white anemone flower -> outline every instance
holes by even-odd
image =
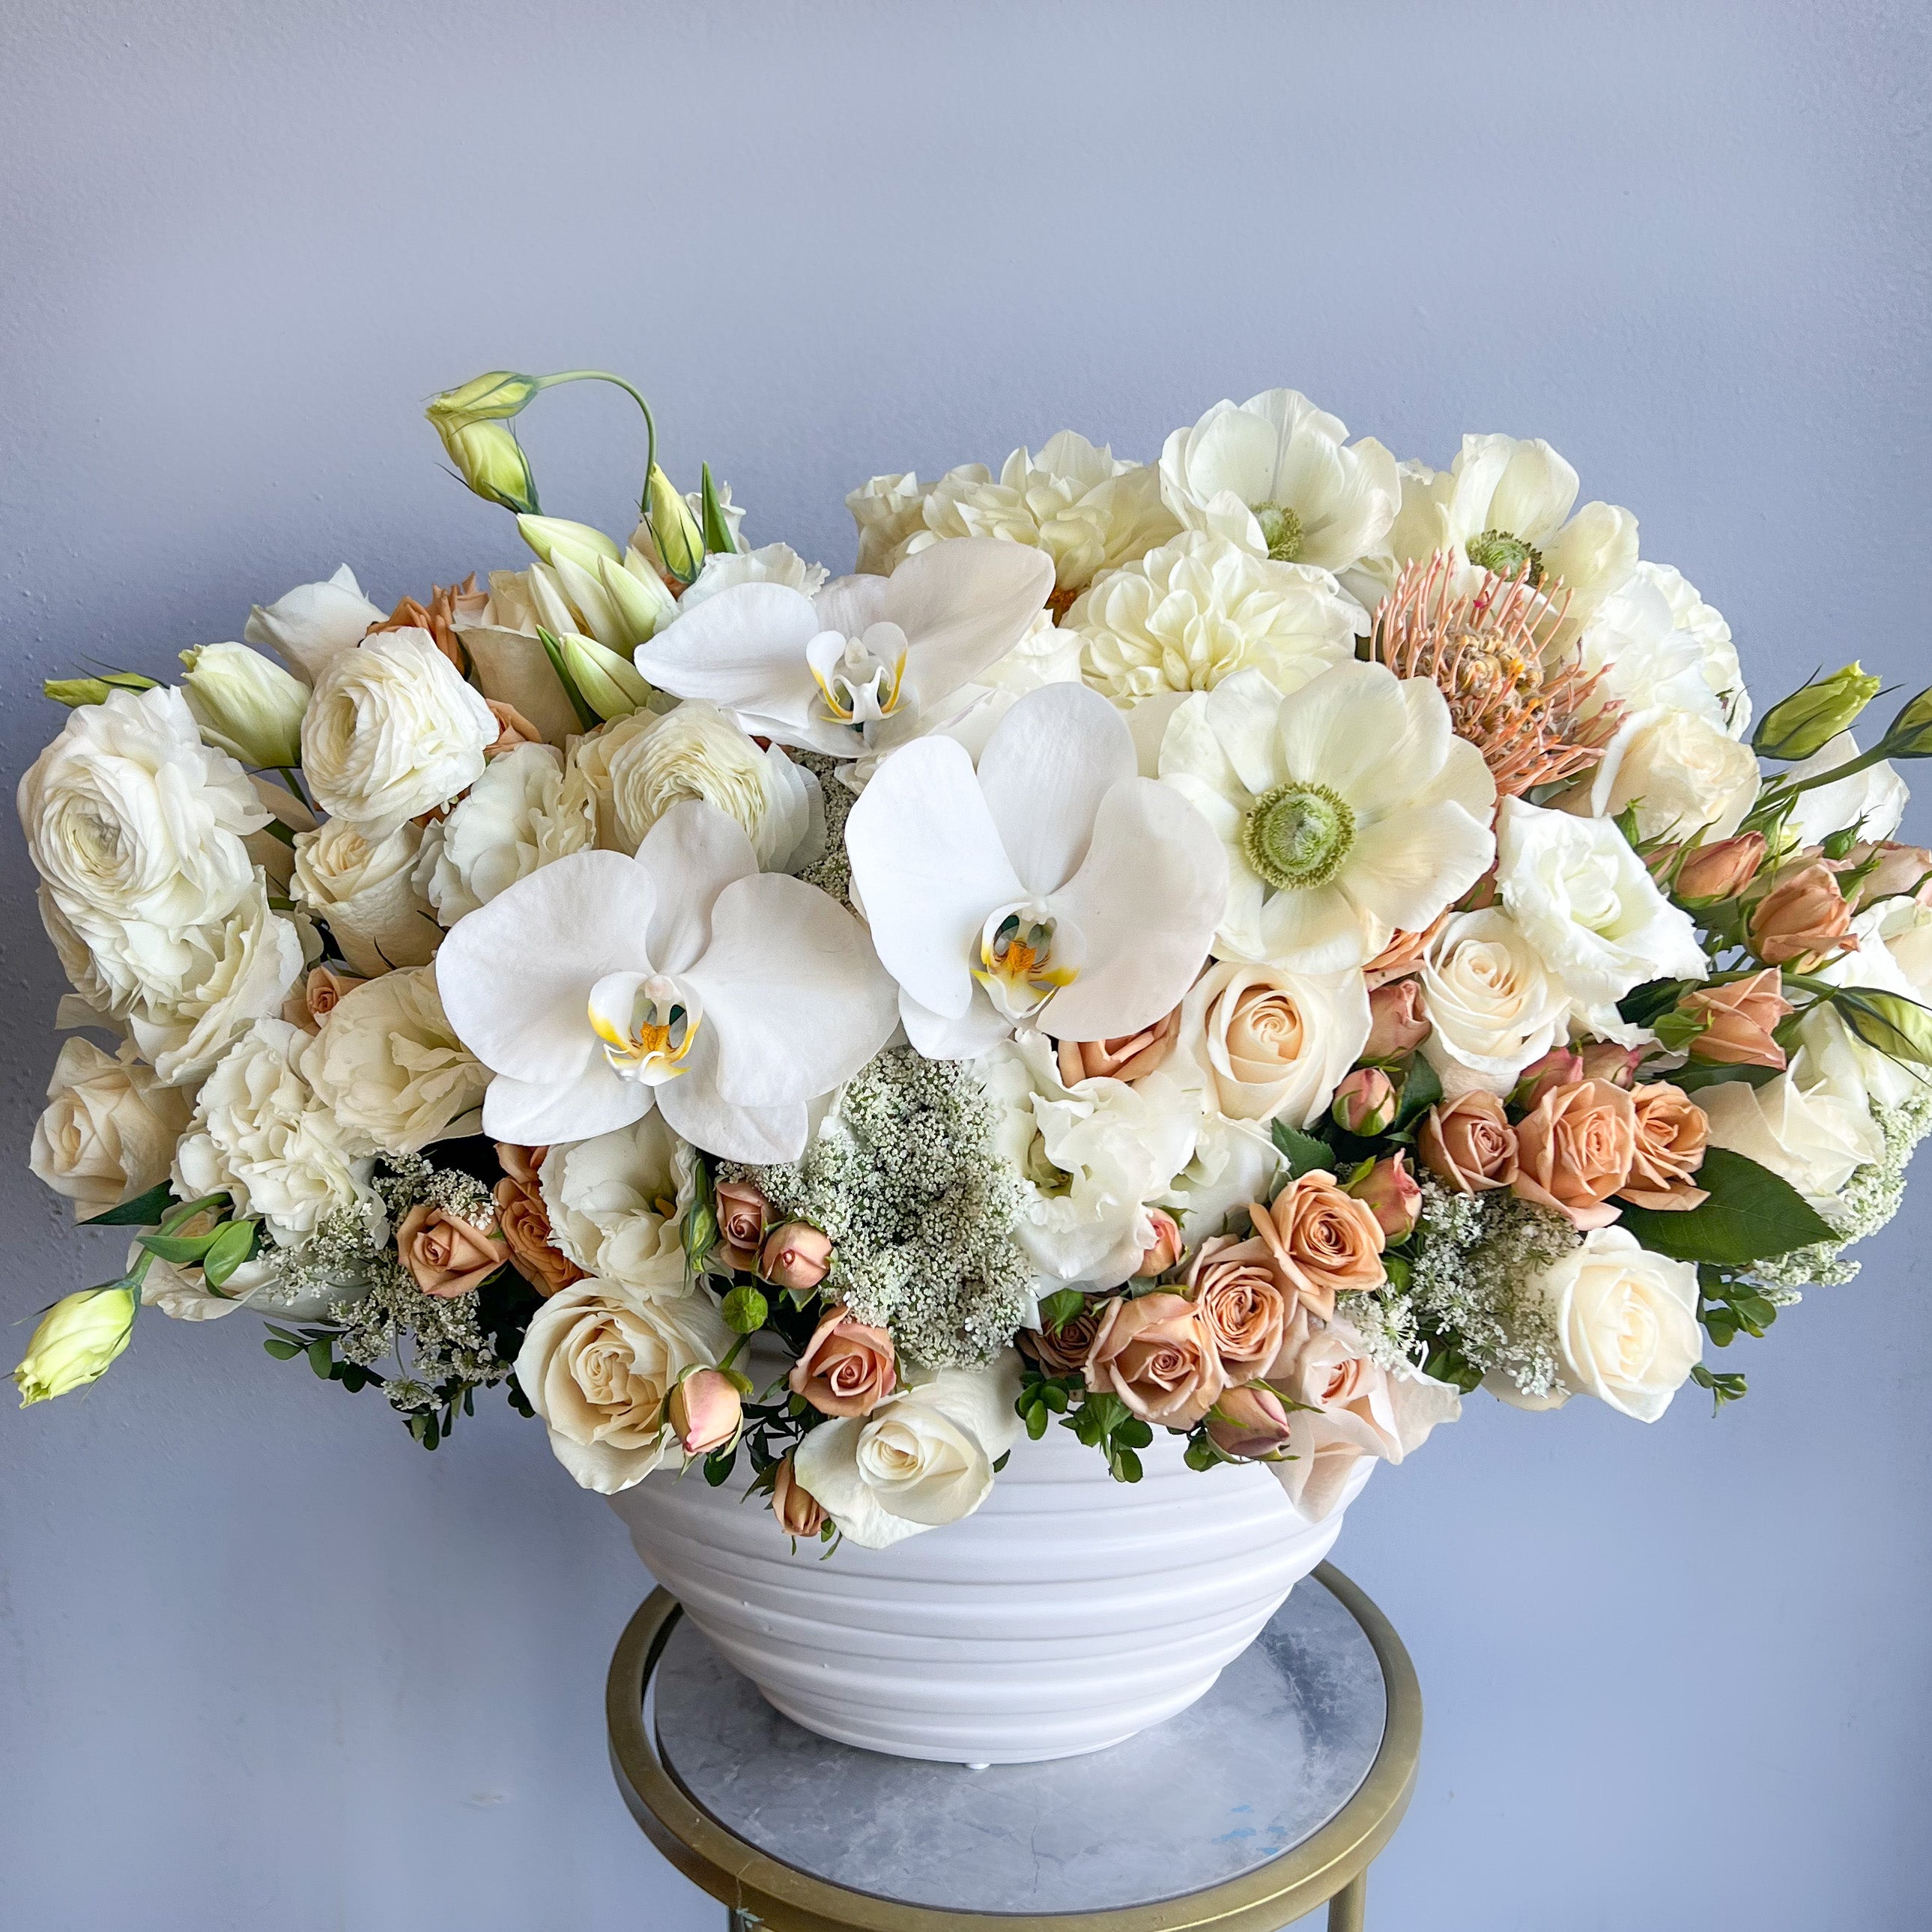
[[[1224,843],[1232,880],[1216,943],[1217,954],[1318,974],[1361,964],[1382,949],[1396,930],[1420,931],[1478,880],[1493,859],[1494,782],[1478,748],[1454,734],[1445,700],[1431,681],[1398,679],[1384,665],[1349,662],[1333,668],[1287,698],[1257,673],[1244,671],[1183,702],[1169,724],[1159,754],[1160,778],[1197,806]]]
[[[901,986],[901,1016],[912,1045],[930,1058],[962,1058],[987,1050],[1022,1019],[1054,1036],[1087,1040],[1129,1034],[1162,1018],[1181,998],[1202,965],[1227,893],[1227,868],[1210,826],[1175,791],[1139,776],[1129,728],[1106,700],[1083,686],[1055,683],[1021,698],[992,732],[976,763],[956,740],[935,736],[900,748],[882,762],[846,821],[854,880],[881,960]]]
[[[1381,547],[1401,498],[1396,458],[1379,441],[1366,437],[1348,446],[1346,424],[1293,389],[1276,388],[1238,405],[1226,399],[1216,404],[1190,429],[1176,430],[1167,438],[1160,464],[1163,496],[1170,510],[1189,528],[1213,531],[1276,562],[1311,565],[1340,573]]]
[[[680,697],[706,698],[734,713],[746,731],[781,742],[851,758],[883,751],[946,723],[970,700],[954,697],[1020,642],[1054,587],[1052,562],[1039,550],[984,537],[940,544],[907,560],[890,576],[840,578],[812,595],[776,581],[748,582],[718,591],[637,651],[636,667],[655,683]]]
[[[436,966],[446,1013],[466,1046],[494,1074],[484,1103],[484,1131],[524,1145],[583,1139],[631,1124],[656,1106],[676,1133],[722,1156],[762,1164],[795,1158],[807,1138],[808,1104],[847,1080],[884,1045],[895,1026],[894,992],[858,923],[824,892],[781,874],[762,873],[744,832],[716,807],[686,800],[663,814],[632,858],[607,851],[580,852],[542,867],[458,922],[443,943]]]

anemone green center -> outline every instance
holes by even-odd
[[[1242,850],[1251,867],[1264,880],[1279,890],[1325,884],[1337,872],[1354,841],[1354,814],[1343,799],[1327,786],[1290,781],[1276,787],[1258,800],[1246,815],[1241,831]]]
[[[1527,580],[1532,588],[1539,587],[1545,574],[1541,554],[1537,548],[1508,530],[1490,529],[1470,540],[1466,548],[1470,561],[1478,567],[1501,578],[1514,578],[1527,566]]]
[[[1294,508],[1268,501],[1250,506],[1260,526],[1269,558],[1277,562],[1292,562],[1299,561],[1304,541],[1304,528],[1298,513]]]

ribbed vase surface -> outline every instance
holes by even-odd
[[[1204,1694],[1336,1540],[1343,1510],[1311,1525],[1264,1468],[1223,1466],[1202,1473],[1185,1468],[1180,1440],[1163,1434],[1142,1454],[1144,1477],[1135,1486],[1114,1482],[1097,1454],[1055,1426],[1037,1444],[1022,1438],[982,1508],[969,1518],[874,1552],[846,1542],[828,1558],[817,1542],[792,1549],[760,1498],[745,1502],[743,1468],[720,1489],[665,1468],[611,1500],[644,1562],[715,1645],[782,1712],[816,1733],[889,1754],[974,1765],[1042,1760],[1102,1749],[1184,1709]],[[1343,1497],[1352,1502],[1373,1465],[1364,1457]]]

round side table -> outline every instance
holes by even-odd
[[[686,1875],[728,1906],[736,1932],[1274,1932],[1327,1901],[1330,1932],[1361,1932],[1367,1867],[1396,1831],[1414,1786],[1423,1718],[1419,1687],[1404,1646],[1376,1606],[1340,1571],[1324,1563],[1297,1588],[1262,1634],[1196,1706],[1123,1744],[1091,1756],[982,1770],[885,1756],[816,1737],[766,1706],[752,1683],[721,1660],[668,1592],[656,1591],[635,1614],[616,1648],[607,1684],[608,1727],[614,1770],[628,1807],[653,1844]]]

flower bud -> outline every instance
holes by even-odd
[[[556,639],[562,660],[584,701],[605,722],[628,716],[644,707],[650,694],[651,686],[626,659],[590,638],[575,632],[565,632]]]
[[[763,1280],[783,1289],[803,1291],[815,1288],[826,1276],[832,1249],[830,1237],[808,1224],[795,1221],[782,1224],[766,1239],[760,1252],[758,1271]]]
[[[1760,958],[1768,966],[1818,962],[1841,949],[1848,938],[1852,914],[1830,868],[1821,860],[1803,866],[1780,879],[1755,908],[1750,922],[1750,942]]]
[[[1775,968],[1766,968],[1744,980],[1694,990],[1684,996],[1676,1010],[1694,1027],[1687,1048],[1691,1060],[1708,1064],[1762,1066],[1781,1070],[1786,1064],[1786,1053],[1774,1037],[1776,1027],[1795,1010],[1781,994],[1781,976]]]
[[[1582,1056],[1567,1046],[1555,1046],[1523,1070],[1509,1098],[1510,1105],[1523,1111],[1534,1108],[1545,1092],[1555,1087],[1573,1084],[1585,1078]]]
[[[1604,1082],[1626,1090],[1635,1088],[1636,1070],[1648,1049],[1644,1046],[1628,1048],[1609,1042],[1594,1042],[1583,1047],[1578,1055],[1582,1064],[1581,1079]]]
[[[560,557],[594,574],[600,559],[621,562],[623,554],[610,538],[593,526],[561,518],[526,514],[518,518],[518,530],[528,545],[545,564],[554,566]]]
[[[1643,862],[1652,878],[1660,889],[1667,889],[1672,872],[1683,848],[1681,843],[1672,842],[1658,846],[1642,854]]]
[[[702,534],[688,506],[661,467],[653,463],[647,479],[645,521],[667,573],[681,584],[690,584],[700,572],[705,553]]]
[[[1737,897],[1752,881],[1766,856],[1766,842],[1762,832],[1752,832],[1697,848],[1685,858],[1676,875],[1675,895],[1680,902],[1695,908],[1712,904]]]
[[[596,576],[608,599],[616,626],[617,643],[634,651],[655,636],[660,628],[675,615],[677,604],[647,560],[634,546],[627,550],[620,563],[601,556],[597,561]]]
[[[128,1346],[137,1305],[134,1290],[118,1286],[82,1291],[62,1298],[46,1311],[35,1328],[26,1352],[14,1373],[22,1407],[68,1393],[96,1381]]]
[[[1912,698],[1903,707],[1888,728],[1880,748],[1889,756],[1909,758],[1932,755],[1932,688],[1927,688]]]
[[[752,1269],[756,1267],[770,1207],[763,1191],[749,1181],[733,1180],[718,1182],[714,1191],[714,1208],[721,1242],[734,1268]]]
[[[424,412],[428,419],[446,437],[448,431],[469,424],[504,419],[517,415],[538,394],[542,386],[535,377],[514,372],[499,370],[487,373],[433,398]]]
[[[1226,1455],[1244,1460],[1255,1460],[1278,1454],[1288,1443],[1290,1427],[1288,1414],[1280,1398],[1261,1384],[1250,1384],[1224,1390],[1209,1412],[1206,1433]]]
[[[1432,1031],[1432,1024],[1421,1008],[1420,982],[1414,979],[1402,979],[1376,988],[1369,996],[1372,1026],[1363,1051],[1363,1058],[1376,1062],[1396,1059],[1414,1050]]]
[[[1147,1210],[1154,1228],[1154,1239],[1144,1251],[1134,1274],[1137,1278],[1155,1277],[1178,1264],[1184,1245],[1180,1226],[1171,1214],[1156,1208]]]
[[[134,672],[111,672],[94,676],[43,681],[43,695],[70,708],[104,702],[111,689],[121,688],[136,692],[157,688],[156,681]]]
[[[794,1456],[788,1454],[777,1467],[772,1492],[772,1510],[782,1531],[794,1538],[815,1538],[820,1534],[826,1520],[824,1510],[796,1479]]]
[[[1346,1132],[1366,1138],[1385,1132],[1393,1122],[1397,1108],[1395,1088],[1387,1074],[1378,1067],[1358,1067],[1347,1076],[1337,1088],[1331,1108],[1332,1118]]]
[[[1815,680],[1772,706],[1760,721],[1751,739],[1751,748],[1760,756],[1789,761],[1810,758],[1840,732],[1847,730],[1882,687],[1882,680],[1864,673],[1856,661],[1834,672]]]
[[[1908,896],[1922,904],[1932,904],[1932,850],[1887,841],[1854,845],[1846,856],[1844,870],[1862,873],[1852,890],[1854,912],[1861,912],[1880,900]]]
[[[1421,1205],[1421,1190],[1406,1166],[1406,1153],[1400,1152],[1377,1162],[1360,1179],[1351,1184],[1344,1191],[1367,1204],[1389,1242],[1401,1241],[1414,1230]]]
[[[461,480],[478,496],[518,513],[534,513],[539,507],[536,487],[526,456],[513,434],[499,422],[481,422],[461,426],[443,434],[444,446]]]
[[[700,1368],[684,1376],[673,1390],[668,1406],[667,1418],[686,1455],[706,1454],[735,1440],[742,1418],[742,1396],[729,1376],[716,1368]]]
[[[310,688],[268,657],[240,644],[224,643],[199,646],[182,652],[183,696],[205,741],[254,768],[290,770],[301,764],[301,728]]]
[[[1833,1006],[1847,1029],[1863,1042],[1897,1061],[1932,1066],[1932,1009],[1907,996],[1868,986],[1840,988],[1833,998]]]
[[[745,1283],[730,1290],[724,1298],[720,1310],[728,1326],[735,1333],[746,1334],[754,1333],[764,1326],[770,1313],[768,1300],[757,1286]]]

